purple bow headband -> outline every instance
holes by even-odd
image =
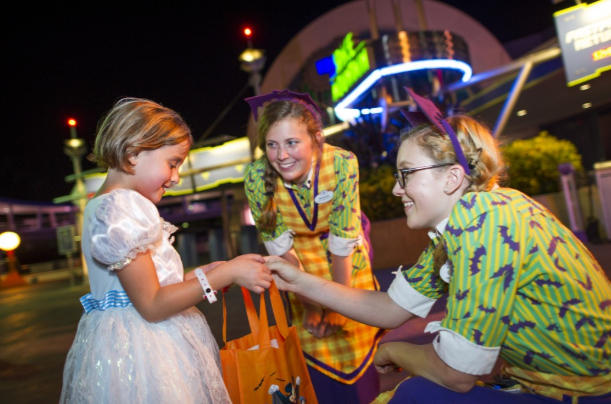
[[[423,124],[430,123],[436,126],[442,133],[446,133],[449,137],[451,141],[459,162],[467,175],[471,175],[471,169],[475,168],[470,164],[467,161],[456,134],[450,125],[443,117],[441,113],[431,101],[417,95],[407,87],[404,87],[408,93],[414,100],[421,112],[412,112],[401,110],[401,112],[413,127]]]
[[[312,99],[308,93],[298,93],[287,90],[280,91],[274,90],[271,93],[263,95],[246,98],[245,101],[250,105],[255,121],[258,121],[258,108],[262,106],[266,102],[286,100],[288,101],[297,102],[305,106],[315,116],[322,117],[322,112]]]

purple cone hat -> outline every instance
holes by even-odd
[[[307,107],[314,116],[322,117],[322,112],[312,99],[308,93],[298,93],[287,90],[280,91],[274,90],[271,93],[247,98],[244,100],[250,105],[255,121],[258,121],[258,109],[267,102],[286,100],[300,103]]]
[[[452,128],[432,101],[419,96],[407,87],[404,87],[408,93],[414,100],[421,112],[409,112],[401,110],[402,113],[410,123],[414,126],[420,125],[426,123],[430,123],[436,126],[442,133],[446,133],[449,137],[451,141],[459,162],[467,175],[471,175],[471,170],[467,161],[456,134]]]

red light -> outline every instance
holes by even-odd
[[[244,30],[244,34],[248,37],[250,37],[252,34],[252,30],[249,28],[245,28]]]
[[[68,121],[68,125],[74,127],[75,127],[77,123],[75,119],[70,118]]]

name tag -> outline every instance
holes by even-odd
[[[332,200],[333,198],[333,192],[331,191],[325,190],[321,192],[314,198],[314,203],[320,204],[328,202]]]

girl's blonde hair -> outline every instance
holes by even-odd
[[[306,126],[307,131],[310,136],[314,149],[320,156],[324,140],[322,136],[317,136],[322,130],[322,123],[319,117],[315,115],[304,105],[296,101],[288,101],[284,100],[274,102],[268,105],[259,119],[257,130],[257,142],[262,151],[266,152],[266,138],[269,131],[282,120],[291,118]],[[264,230],[273,230],[276,226],[277,207],[275,202],[274,193],[276,191],[277,179],[279,174],[271,165],[265,153],[261,158],[265,163],[264,183],[267,200],[262,210],[261,215],[258,220],[259,227]]]
[[[192,144],[193,139],[189,128],[181,116],[174,111],[150,100],[137,98],[123,98],[115,103],[113,107],[99,122],[96,134],[95,146],[90,159],[103,169],[115,168],[130,174],[134,172],[132,166],[129,161],[129,157],[145,151],[151,151],[169,145],[175,145],[187,141]]]
[[[471,167],[471,174],[465,176],[471,184],[466,188],[465,193],[472,192],[490,191],[495,186],[504,182],[506,178],[506,167],[497,140],[491,134],[488,128],[470,116],[458,115],[446,119],[455,131],[466,159]],[[401,143],[408,140],[420,147],[423,151],[435,164],[458,163],[456,153],[448,135],[439,131],[434,125],[424,125],[415,128],[401,135]],[[447,260],[447,253],[444,247],[444,243],[438,243],[434,253],[434,268],[438,270]]]

